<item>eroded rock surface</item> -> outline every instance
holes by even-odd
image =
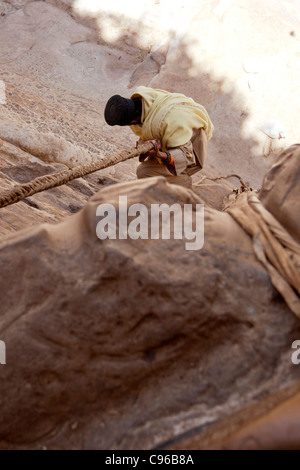
[[[107,448],[124,449],[164,447],[192,430],[201,430],[269,394],[299,380],[298,373],[290,358],[291,338],[300,332],[299,323],[273,287],[267,273],[255,257],[250,238],[230,215],[207,207],[205,211],[205,243],[202,250],[187,251],[183,240],[102,240],[96,237],[96,208],[101,202],[118,206],[120,195],[127,195],[129,205],[143,201],[150,212],[151,204],[163,201],[167,203],[193,204],[203,202],[193,191],[167,184],[163,178],[153,178],[148,180],[114,185],[98,192],[80,212],[55,225],[43,224],[3,239],[0,249],[1,265],[5,276],[1,284],[2,298],[0,332],[8,351],[7,365],[1,369],[1,392],[2,417],[0,433],[1,448]]]

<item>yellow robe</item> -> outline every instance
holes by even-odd
[[[138,136],[144,140],[159,139],[162,144],[162,150],[177,147],[186,144],[191,138],[193,134],[193,130],[203,128],[206,134],[208,141],[212,136],[214,127],[205,108],[201,105],[196,103],[193,99],[182,94],[172,93],[162,90],[139,86],[130,98],[142,98],[143,104],[141,120],[141,124],[134,125],[130,126],[133,132]]]

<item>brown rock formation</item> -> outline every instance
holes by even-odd
[[[99,240],[96,235],[96,207],[103,202],[118,207],[119,195],[128,195],[128,205],[142,202],[149,208],[154,203],[201,203],[201,199],[190,190],[167,184],[161,177],[143,181],[119,184],[99,191],[79,213],[56,225],[43,225],[23,231],[2,240],[0,252],[2,270],[6,273],[1,285],[1,320],[0,333],[7,346],[7,365],[1,368],[1,387],[2,421],[0,427],[1,448],[38,448],[111,448],[120,449],[149,448],[169,445],[189,433],[201,430],[284,386],[297,381],[297,369],[291,362],[291,344],[300,324],[272,286],[267,273],[255,257],[249,237],[229,214],[205,208],[205,244],[201,251],[185,251],[184,240]]]

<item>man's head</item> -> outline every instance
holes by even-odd
[[[139,104],[136,100],[128,99],[124,98],[119,95],[113,95],[108,101],[106,105],[104,113],[105,121],[111,126],[117,125],[122,126],[130,125],[139,122],[141,113],[141,110]]]

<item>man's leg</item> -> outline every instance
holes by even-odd
[[[173,175],[164,164],[160,164],[156,159],[148,159],[142,163],[138,166],[136,172],[138,180],[139,179],[156,176],[162,176],[166,178],[168,183],[180,185],[188,188],[192,188],[192,181],[191,177],[186,174],[182,174],[178,176]]]

